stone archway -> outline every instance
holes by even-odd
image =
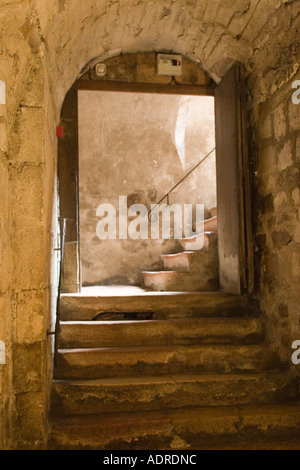
[[[61,124],[65,130],[65,137],[59,141],[59,158],[58,163],[60,186],[60,214],[66,221],[66,238],[62,287],[62,292],[81,292],[80,261],[79,204],[78,99],[78,90],[154,93],[189,95],[210,95],[216,97],[217,123],[216,131],[217,143],[217,167],[223,168],[217,171],[217,191],[222,204],[221,219],[222,229],[219,235],[220,271],[221,289],[227,292],[238,294],[251,291],[253,283],[253,269],[251,213],[248,153],[246,134],[244,87],[244,72],[241,65],[237,65],[233,71],[226,76],[228,83],[228,87],[217,86],[214,81],[199,67],[184,57],[182,59],[182,75],[178,77],[159,76],[157,72],[157,63],[158,53],[152,52],[120,55],[102,62],[97,59],[93,61],[68,92],[62,109]],[[106,70],[103,76],[97,74],[96,69],[99,64]],[[226,134],[231,138],[226,140]],[[227,159],[227,164],[222,163]],[[239,88],[240,92],[235,92]]]
[[[14,431],[11,436],[12,441],[26,447],[43,447],[46,436],[47,411],[50,379],[52,372],[52,343],[49,339],[54,328],[56,289],[56,254],[55,249],[57,245],[56,220],[56,173],[57,143],[54,130],[59,123],[59,114],[66,91],[78,73],[80,65],[74,63],[60,75],[60,66],[49,73],[50,56],[42,59],[33,56],[26,79],[24,93],[17,111],[13,147],[16,157],[16,162],[11,169],[12,178],[15,182],[12,198],[12,215],[14,227],[13,239],[20,242],[19,250],[12,262],[16,265],[15,282],[19,283],[20,289],[13,292],[14,305],[18,305],[17,321],[20,325],[17,341],[13,340],[13,347],[8,347],[7,354],[14,362],[23,357],[30,358],[24,362],[20,361],[15,374],[19,379],[6,388],[14,394],[17,411],[12,408],[13,402],[9,404],[8,418]],[[113,54],[109,51],[100,56],[101,61]],[[34,188],[34,193],[28,184],[29,180]],[[68,63],[67,52],[64,59]],[[223,69],[228,69],[229,61]],[[82,57],[89,53],[85,50]],[[33,317],[27,316],[28,310]],[[81,50],[82,44],[77,48]],[[31,327],[33,321],[35,328]]]

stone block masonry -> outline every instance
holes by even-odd
[[[286,85],[258,107],[258,115],[254,112],[252,116],[257,138],[257,159],[258,165],[257,172],[254,178],[254,187],[256,235],[256,248],[258,291],[262,306],[265,312],[268,325],[267,331],[270,339],[279,353],[286,361],[290,361],[291,353],[290,349],[293,341],[299,339],[299,311],[300,295],[298,287],[300,275],[299,268],[300,259],[299,176],[300,105],[292,103],[293,86],[293,78]]]

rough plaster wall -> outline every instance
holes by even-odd
[[[13,430],[5,425],[0,441],[5,446],[38,446],[45,441],[47,396],[45,384],[45,327],[35,330],[31,338],[31,328],[27,327],[26,344],[21,336],[16,336],[16,315],[19,315],[19,326],[26,325],[26,319],[35,312],[47,324],[50,310],[47,299],[41,307],[40,292],[53,292],[49,277],[51,228],[49,207],[52,207],[55,161],[55,126],[59,121],[59,113],[64,97],[83,67],[95,57],[100,56],[104,59],[121,51],[125,52],[169,50],[184,54],[199,62],[217,79],[222,78],[234,59],[246,63],[249,76],[248,85],[252,119],[259,128],[262,123],[258,105],[272,96],[296,75],[299,65],[299,46],[300,0],[294,0],[160,0],[121,0],[114,2],[107,0],[0,0],[0,19],[1,31],[0,80],[7,82],[7,121],[8,151],[1,155],[2,177],[8,190],[8,200],[0,210],[6,217],[1,223],[1,243],[6,243],[7,261],[1,265],[1,276],[8,284],[3,286],[1,313],[1,332],[8,345],[8,365],[0,367],[6,386],[2,392],[0,408],[6,419],[15,424]],[[35,202],[35,196],[30,204],[24,194],[28,185],[25,175],[22,184],[22,159],[35,165],[24,166],[27,171],[40,172],[43,181],[35,179],[35,187],[41,188],[44,199],[41,214],[30,219],[28,211]],[[271,324],[277,312],[267,301],[271,297],[264,294],[266,312]],[[37,107],[22,110],[25,95],[36,99]],[[273,339],[278,348],[282,337],[282,329],[273,328]],[[36,243],[34,254],[32,246],[33,237],[31,227],[42,237],[43,243]],[[286,330],[297,329],[298,321],[288,316]],[[267,264],[266,271],[271,275],[280,269]],[[21,223],[28,223],[27,242]],[[18,200],[18,216],[16,203],[11,204],[12,194]],[[262,234],[269,235],[270,230],[265,224]],[[20,295],[27,297],[23,310]],[[17,301],[14,312],[12,308],[12,295]],[[265,271],[264,265],[259,261],[258,271]],[[287,292],[293,296],[288,300],[297,302],[296,294]],[[38,259],[37,277],[32,273]],[[54,117],[50,116],[53,99]],[[24,287],[23,278],[31,280]],[[11,257],[10,244],[16,254]],[[42,159],[45,167],[39,166]]]
[[[290,361],[292,342],[299,339],[300,271],[300,205],[299,190],[300,175],[299,171],[300,153],[300,105],[293,104],[291,97],[294,91],[291,81],[259,107],[259,115],[253,116],[257,135],[257,161],[258,165],[255,180],[254,204],[255,222],[256,273],[257,277],[256,281],[262,308],[265,313],[269,338],[281,359]]]
[[[79,158],[80,204],[80,227],[82,274],[83,284],[141,284],[141,270],[158,268],[160,264],[160,254],[177,251],[179,242],[164,240],[100,240],[96,235],[96,227],[99,220],[96,216],[96,210],[99,204],[110,203],[117,209],[119,196],[136,195],[134,202],[145,204],[149,207],[157,202],[192,168],[215,147],[214,112],[214,99],[210,97],[187,97],[159,95],[118,93],[79,92]],[[215,158],[214,154],[170,195],[170,204],[204,204],[207,209],[216,206],[216,189]],[[152,200],[148,195],[154,189],[158,195]]]

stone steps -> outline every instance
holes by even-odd
[[[164,269],[169,270],[175,270],[181,272],[189,272],[190,268],[190,259],[193,253],[194,252],[182,252],[174,254],[161,255],[161,260],[163,261]]]
[[[132,318],[142,313],[144,317],[160,319],[171,318],[204,317],[237,317],[249,314],[249,306],[246,296],[236,296],[220,292],[183,292],[180,290],[177,292],[145,292],[135,295],[98,295],[65,294],[61,296],[60,307],[60,315],[62,321],[87,321],[95,319],[114,320]]]
[[[264,405],[229,407],[198,407],[134,413],[122,413],[76,416],[56,418],[51,424],[49,443],[48,448],[52,450],[127,450],[168,450],[230,448],[238,449],[247,447],[274,448],[282,445],[282,441],[299,440],[300,416],[300,407],[297,403],[293,405]]]
[[[269,373],[255,374],[228,374],[176,375],[141,377],[116,377],[105,379],[78,381],[55,381],[52,388],[51,409],[53,416],[99,414],[162,410],[174,408],[209,406],[213,407],[226,406],[237,406],[253,404],[275,404],[297,399],[297,382],[284,373]]]
[[[229,345],[165,346],[87,349],[63,349],[58,350],[57,364],[54,373],[54,379],[95,379],[109,377],[136,377],[145,375],[150,376],[171,374],[194,373],[219,373],[248,372],[270,370],[278,364],[273,354],[263,345]]]
[[[204,319],[189,318],[186,319],[131,321],[119,321],[105,322],[101,321],[85,322],[61,322],[58,343],[59,349],[88,348],[154,346],[170,345],[205,344],[253,344],[263,341],[264,333],[261,320],[253,318],[222,318]]]
[[[284,439],[288,441],[299,437],[300,413],[298,405],[292,406],[298,397],[298,381],[284,367],[265,342],[263,323],[254,306],[250,307],[246,297],[237,297],[217,292],[161,293],[144,291],[141,295],[119,296],[62,295],[60,332],[58,338],[58,353],[51,396],[51,422],[49,449],[59,449],[150,450],[234,448],[259,447],[263,449],[281,446]],[[134,320],[144,314],[145,320]]]
[[[165,254],[161,256],[165,271],[154,271],[156,272],[146,271],[142,272],[144,286],[155,291],[168,291],[172,292],[180,290],[183,291],[217,291],[219,287],[219,267],[217,241],[217,232],[202,232],[197,235],[187,238],[179,240],[185,251],[174,254]],[[217,217],[204,221],[204,225],[208,223],[214,226],[217,224]]]

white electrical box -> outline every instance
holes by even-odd
[[[159,54],[157,56],[157,75],[162,76],[181,76],[182,74],[182,57],[181,55]]]

